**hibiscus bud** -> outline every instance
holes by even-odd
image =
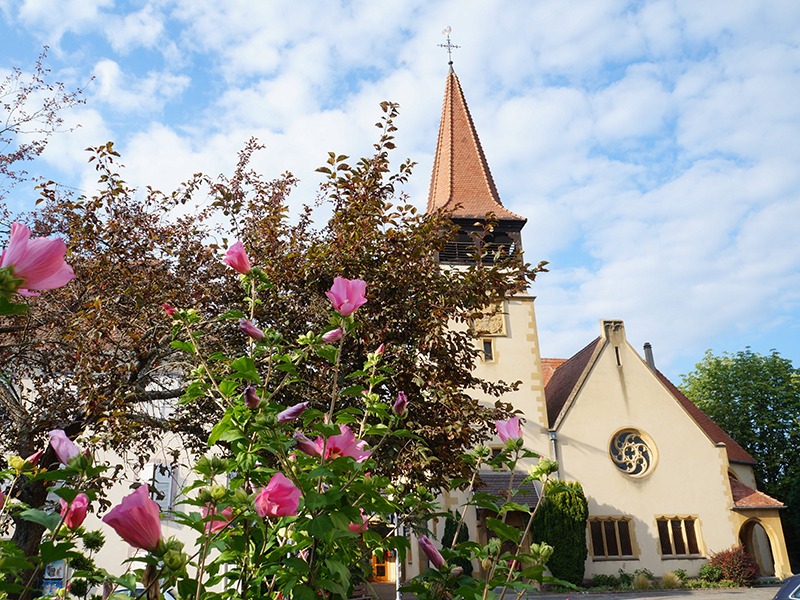
[[[345,317],[350,315],[362,305],[367,302],[365,295],[366,283],[362,280],[350,280],[340,277],[336,277],[331,288],[326,294],[336,311],[341,315]]]
[[[211,485],[209,492],[211,497],[215,500],[220,500],[227,494],[227,489],[223,486],[218,484]]]
[[[301,402],[286,409],[278,414],[277,419],[277,423],[286,423],[296,420],[307,408],[310,402]]]
[[[408,401],[406,395],[403,391],[400,391],[397,396],[397,398],[393,406],[393,412],[397,415],[401,415],[405,414],[408,405]]]
[[[420,546],[430,562],[435,568],[440,569],[446,562],[445,560],[439,551],[428,537],[423,535],[418,540]]]
[[[184,543],[174,537],[170,537],[162,543],[160,550],[163,550],[163,559],[166,566],[172,570],[180,570],[188,563],[188,557],[184,551]]]
[[[250,321],[242,317],[239,322],[239,327],[241,331],[242,331],[252,339],[256,341],[260,341],[264,338],[264,333]]]
[[[296,443],[296,448],[302,452],[310,456],[318,456],[322,454],[322,449],[325,441],[318,437],[316,441],[313,441],[304,435],[298,432],[294,436]]]
[[[86,517],[88,506],[88,499],[87,495],[83,493],[79,493],[72,502],[68,504],[64,499],[60,499],[61,509],[61,515],[64,521],[64,525],[68,528],[73,530],[77,528],[82,524]]]
[[[247,408],[252,409],[256,409],[259,405],[260,401],[256,389],[252,386],[247,386],[244,391],[244,402]]]
[[[25,461],[27,463],[34,466],[38,465],[41,458],[44,452],[43,450],[39,450],[26,458]]]
[[[62,464],[67,465],[71,459],[81,454],[78,446],[68,438],[63,430],[54,430],[49,432],[50,438],[50,444],[53,448],[59,460]]]
[[[333,343],[341,339],[343,335],[343,331],[340,327],[324,333],[321,340],[326,343]]]
[[[228,249],[224,258],[223,262],[239,273],[244,275],[250,272],[251,266],[249,259],[243,245],[240,241],[237,241]]]

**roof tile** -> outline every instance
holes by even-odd
[[[784,506],[780,501],[776,500],[762,492],[753,489],[733,478],[729,478],[730,485],[734,502],[734,508],[741,509],[770,508],[780,508]]]
[[[451,68],[447,80],[442,115],[433,166],[427,211],[432,212],[438,209],[453,210],[452,217],[483,219],[487,213],[493,213],[498,220],[526,221],[526,219],[506,209],[501,202],[457,76]]]

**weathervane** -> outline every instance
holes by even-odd
[[[460,46],[451,43],[450,34],[452,30],[449,24],[441,33],[446,36],[446,43],[437,45],[440,47],[446,48],[448,52],[448,56],[449,60],[448,64],[451,66],[453,65],[452,56],[452,49],[456,48],[460,48]]]

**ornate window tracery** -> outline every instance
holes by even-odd
[[[625,429],[616,433],[611,440],[609,450],[610,456],[615,466],[624,474],[634,477],[642,476],[648,473],[653,467],[655,463],[655,454],[651,444],[646,435],[635,429]]]

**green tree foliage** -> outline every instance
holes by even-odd
[[[538,542],[544,541],[553,547],[554,553],[547,565],[554,577],[579,585],[583,580],[585,563],[588,553],[586,534],[586,525],[588,517],[588,503],[580,483],[554,480],[545,483],[541,504],[536,513],[533,524],[533,539]]]
[[[796,452],[800,444],[800,373],[789,360],[773,350],[768,356],[753,352],[749,347],[742,351],[716,356],[709,350],[691,373],[682,377],[681,390],[754,457],[758,461],[755,471],[759,489],[787,504],[787,510],[782,511],[782,519],[794,570],[800,569],[800,494],[797,489],[800,484],[800,453]]]
[[[453,546],[454,537],[456,545],[469,541],[469,531],[466,523],[462,523],[459,528],[459,516],[453,513],[449,513],[445,521],[445,526],[442,538],[442,547],[449,548]],[[463,568],[466,576],[472,576],[473,568],[471,561],[461,557],[457,557],[451,560],[455,564]],[[456,528],[458,527],[458,534],[456,536]]]

